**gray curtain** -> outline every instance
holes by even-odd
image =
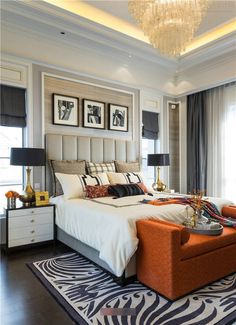
[[[206,92],[205,91],[187,96],[187,187],[188,193],[192,193],[195,190],[200,190],[206,192],[207,180],[207,122],[206,99]]]
[[[158,118],[159,113],[155,113],[147,111],[143,111],[142,114],[142,121],[143,125],[142,130],[142,136],[143,138],[157,140],[158,138],[159,129]]]
[[[1,86],[1,100],[0,121],[0,125],[4,126],[15,127],[25,127],[26,125],[26,120],[25,97],[25,89],[24,89],[2,85]]]

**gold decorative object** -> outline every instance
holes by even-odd
[[[20,201],[22,202],[24,206],[28,206],[32,205],[35,201],[35,193],[31,185],[30,178],[31,180],[31,170],[28,166],[26,169],[27,180],[26,185],[26,186],[24,190],[20,196],[19,197]]]
[[[46,205],[49,204],[49,192],[47,191],[43,191],[45,192],[35,192],[35,196],[36,206]]]
[[[129,10],[143,31],[148,37],[150,42],[154,48],[158,48],[161,53],[170,56],[179,56],[181,52],[185,50],[186,47],[194,37],[194,35],[206,13],[208,7],[211,0],[129,0]]]
[[[160,167],[157,167],[157,178],[156,183],[155,181],[152,185],[153,190],[155,191],[159,191],[161,192],[165,190],[166,189],[166,185],[160,180]]]
[[[205,223],[207,220],[208,219],[203,216],[202,217],[203,211],[203,210],[206,204],[203,198],[204,194],[204,191],[197,190],[199,191],[194,191],[194,192],[195,193],[191,194],[190,202],[191,200],[191,206],[194,210],[194,212],[192,216],[192,221],[193,227],[197,227],[197,223]]]

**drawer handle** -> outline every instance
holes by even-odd
[[[31,212],[33,215],[34,211],[34,210],[32,210]]]
[[[31,219],[30,222],[32,223],[36,220],[33,219]]]
[[[35,240],[36,239],[31,239],[31,242],[34,242]]]
[[[33,230],[32,229],[31,234],[34,234],[35,232],[35,230]]]

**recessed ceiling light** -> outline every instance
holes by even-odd
[[[130,58],[132,58],[132,55],[130,54],[127,56]]]

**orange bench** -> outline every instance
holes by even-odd
[[[139,220],[137,223],[137,230],[139,241],[139,245],[137,253],[137,274],[138,280],[171,300],[174,300],[190,292],[232,273],[236,271],[236,229],[225,227],[222,234],[218,236],[210,236],[195,234],[189,234],[184,226],[174,224],[158,220]]]

